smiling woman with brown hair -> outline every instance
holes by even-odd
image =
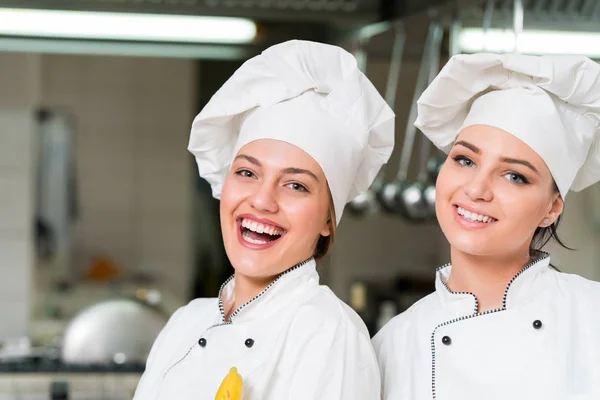
[[[448,154],[436,182],[436,213],[441,228],[451,247],[451,262],[437,270],[436,292],[419,301],[384,327],[373,340],[381,368],[384,399],[494,400],[519,399],[538,400],[600,399],[600,284],[574,275],[561,273],[550,267],[550,255],[539,250],[549,238],[556,237],[556,229],[568,190],[579,191],[600,180],[600,65],[584,57],[540,57],[516,55],[474,54],[453,57],[419,99],[417,125],[434,144]]]
[[[303,41],[292,41],[277,45],[244,63],[214,96],[193,122],[189,148],[196,158],[200,175],[211,184],[214,196],[220,199],[220,219],[225,251],[236,272],[222,287],[217,299],[196,299],[175,313],[157,339],[148,358],[146,370],[138,386],[135,400],[214,400],[217,393],[229,394],[222,399],[237,400],[243,390],[243,400],[287,399],[292,400],[374,400],[380,397],[381,385],[377,362],[365,324],[353,310],[337,298],[328,287],[320,285],[315,260],[325,255],[330,247],[346,203],[367,189],[392,152],[394,138],[394,114],[375,88],[358,68],[354,57],[338,47]]]

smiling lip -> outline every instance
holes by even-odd
[[[260,218],[250,214],[241,214],[236,220],[237,230],[236,228],[237,234],[238,242],[243,246],[249,249],[254,250],[265,250],[270,248],[277,244],[281,239],[287,232],[284,228],[270,220],[264,218]],[[268,225],[281,229],[284,232],[277,238],[269,242],[262,244],[256,243],[252,243],[244,239],[243,234],[244,229],[242,226],[242,221],[243,219],[251,220],[261,224]]]
[[[242,214],[237,217],[237,221],[239,222],[243,219],[249,219],[259,223],[276,227],[281,229],[285,231],[285,228],[284,228],[278,224],[268,219],[264,218],[260,218],[254,215],[250,214]]]
[[[460,225],[466,228],[473,229],[482,229],[487,228],[495,224],[498,220],[493,217],[494,221],[489,222],[475,221],[471,221],[465,218],[458,213],[458,207],[462,208],[473,213],[472,208],[459,204],[454,204],[453,207],[453,212],[454,220]],[[482,213],[475,213],[481,215],[490,215]]]

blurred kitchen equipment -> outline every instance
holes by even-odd
[[[487,37],[490,27],[491,29],[491,24],[493,20],[493,16],[495,5],[495,0],[487,0],[486,2],[482,20],[482,27],[483,37]],[[483,50],[486,51],[487,49],[487,40],[484,40],[483,46]]]
[[[423,191],[423,196],[425,207],[426,218],[436,218],[435,205],[436,186],[435,186],[439,172],[444,161],[444,157],[434,157],[430,158],[427,166],[429,183]],[[453,16],[449,32],[449,56],[450,58],[459,53],[458,36],[459,38],[461,24],[458,16],[455,12]],[[440,63],[440,50],[434,54],[434,59],[432,63],[430,78],[430,83],[431,83],[439,71]],[[421,139],[426,140],[431,147],[431,144],[423,134]],[[441,51],[441,40],[440,42],[440,49]]]
[[[380,330],[391,320],[398,314],[396,302],[388,300],[382,302],[379,307],[379,314],[377,318],[376,325],[376,329],[377,333]]]
[[[417,101],[429,82],[431,73],[431,64],[435,56],[434,52],[439,53],[439,48],[443,32],[440,23],[434,19],[430,24],[416,84],[410,111],[407,121],[406,130],[396,181],[385,184],[379,195],[379,200],[385,210],[392,213],[398,213],[410,220],[418,219],[422,209],[422,188],[409,184],[407,181],[417,128],[413,125],[417,116]],[[426,160],[422,169],[426,169]]]
[[[68,382],[60,381],[55,381],[57,382],[52,382],[50,390],[50,400],[69,400],[69,387]]]
[[[428,205],[426,200],[425,191],[428,187],[429,177],[429,172],[427,167],[431,150],[431,142],[422,134],[420,138],[421,144],[418,176],[417,177],[416,182],[406,187],[402,195],[406,211],[410,219],[415,222],[423,222],[429,215]]]
[[[429,181],[429,175],[428,167],[432,144],[426,136],[422,134],[420,136],[421,144],[419,172],[415,183],[407,188],[404,194],[404,198],[406,203],[406,209],[412,220],[421,222],[431,217],[431,205],[428,201],[431,197],[431,193],[433,190],[433,213],[435,213],[435,185]],[[443,35],[443,29],[438,23],[435,27],[435,33],[429,56],[429,69],[428,84],[430,84],[437,75],[439,71],[440,58]]]
[[[523,7],[523,0],[513,0],[513,25],[515,45],[514,46],[514,53],[520,53],[519,48],[519,40],[521,36],[523,29],[523,16],[524,12]]]
[[[394,110],[396,99],[398,82],[401,69],[403,55],[405,42],[405,32],[402,23],[398,23],[393,27],[395,34],[391,56],[390,64],[386,86],[385,98],[389,106]],[[369,190],[353,199],[347,206],[348,210],[353,214],[360,215],[371,213],[378,211],[379,205],[376,198],[378,193],[383,189],[384,167],[379,172]],[[356,58],[360,63],[361,70],[366,74],[366,53],[364,50],[364,40],[358,44],[358,49],[355,54],[361,56]]]
[[[98,303],[80,312],[70,323],[65,332],[62,343],[62,362],[81,365],[86,364],[119,364],[137,362],[145,362],[154,341],[167,321],[166,317],[144,303],[127,299],[117,299]]]
[[[60,268],[59,275],[68,276],[72,236],[72,224],[77,216],[77,193],[74,151],[74,138],[75,134],[73,117],[70,113],[60,110],[43,109],[38,111],[38,153],[36,158],[37,168],[36,205],[37,237],[38,253],[43,259],[56,258],[55,268]]]

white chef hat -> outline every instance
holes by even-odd
[[[418,117],[415,124],[441,151],[448,152],[460,131],[469,126],[481,124],[497,127],[512,134],[537,152],[545,162],[553,176],[563,199],[569,190],[579,191],[600,180],[600,65],[583,56],[532,56],[513,54],[475,54],[453,56],[418,101]]]
[[[354,57],[339,47],[307,41],[293,40],[276,45],[244,63],[216,93],[193,121],[188,149],[195,157],[200,175],[211,184],[214,198],[220,198],[222,187],[234,157],[243,145],[259,139],[274,139],[287,142],[300,148],[316,160],[324,172],[332,195],[337,220],[339,224],[345,204],[368,189],[378,172],[390,157],[394,143],[394,113],[373,85],[358,68]]]

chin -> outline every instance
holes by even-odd
[[[466,254],[477,256],[490,256],[498,254],[503,250],[498,247],[499,240],[481,231],[469,232],[467,231],[457,232],[453,230],[443,230],[445,236],[452,248]]]
[[[462,253],[474,256],[492,256],[496,253],[495,249],[491,249],[489,245],[481,245],[476,243],[472,243],[460,241],[451,241],[450,244],[452,248]]]
[[[256,254],[243,254],[247,252],[239,252],[237,255],[229,258],[231,263],[238,274],[253,278],[267,278],[275,276],[281,273],[277,265],[273,265],[273,258],[265,254],[264,255]]]

